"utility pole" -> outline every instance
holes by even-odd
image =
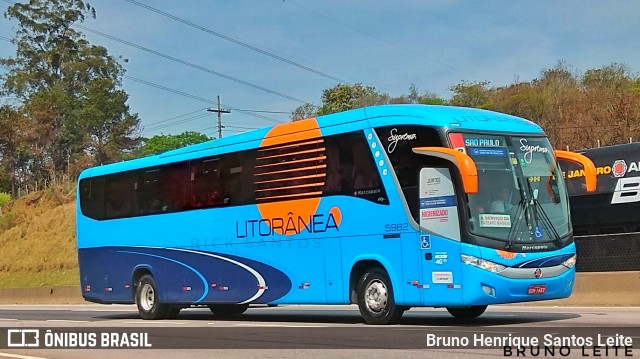
[[[221,108],[220,101],[220,97],[218,94],[217,99],[217,109],[213,109],[211,108],[207,109],[207,111],[212,112],[216,112],[217,114],[217,122],[218,134],[218,138],[222,138],[222,129],[223,127],[221,121],[221,114],[223,113],[227,114],[231,112],[228,110],[222,110]]]

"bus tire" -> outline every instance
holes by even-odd
[[[216,304],[212,305],[209,305],[209,309],[211,310],[214,315],[221,317],[226,317],[238,315],[242,314],[248,309],[249,305],[247,304]]]
[[[487,308],[487,305],[481,305],[479,306],[455,307],[448,307],[446,308],[449,313],[457,319],[467,320],[470,319],[474,319],[478,317],[484,313]]]
[[[174,306],[170,308],[167,313],[166,316],[167,319],[175,319],[179,316],[180,310],[181,312],[182,307],[178,306]]]
[[[387,275],[376,270],[366,272],[362,275],[358,283],[357,290],[357,301],[361,315],[367,324],[379,325],[390,324],[399,321],[406,308],[396,305],[394,300],[392,287]]]
[[[153,276],[147,274],[142,276],[139,281],[136,290],[136,303],[141,317],[146,320],[157,320],[166,318],[169,313],[171,306],[167,304],[163,304],[159,302],[159,295],[155,281]]]

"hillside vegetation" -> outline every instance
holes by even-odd
[[[75,285],[79,284],[76,243],[75,218],[75,191],[73,185],[66,185],[28,194],[2,208],[0,219],[0,288],[13,287],[25,287],[51,285]]]

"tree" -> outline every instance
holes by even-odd
[[[139,129],[137,116],[129,114],[129,109],[126,103],[128,96],[124,91],[116,89],[113,80],[106,78],[92,79],[82,94],[76,110],[71,113],[69,124],[65,129],[64,140],[69,147],[79,144],[78,150],[83,150],[93,155],[97,164],[109,163],[122,158],[124,153],[129,153],[139,145],[140,140],[134,136]]]
[[[136,155],[141,157],[158,154],[171,150],[211,140],[212,138],[204,134],[193,131],[187,131],[177,135],[156,135],[145,141],[144,145],[136,151]]]
[[[380,94],[373,86],[365,86],[359,82],[353,85],[339,84],[329,89],[324,90],[322,96],[322,104],[317,111],[317,115],[324,115],[372,105],[379,104],[388,103],[388,95]]]
[[[629,137],[637,137],[640,130],[640,93],[633,90],[638,79],[632,76],[627,66],[621,64],[612,64],[601,68],[587,70],[581,78],[582,93],[585,103],[589,104],[590,120],[588,125],[594,134],[594,143],[598,140],[603,144],[625,143]]]
[[[412,84],[409,89],[409,93],[398,97],[392,98],[389,101],[389,103],[396,104],[414,104],[437,105],[445,105],[448,103],[436,94],[432,92],[425,92],[421,95],[416,85]]]
[[[291,112],[291,117],[292,121],[301,120],[311,118],[317,116],[318,108],[317,106],[311,103],[307,103],[300,106],[295,109]]]
[[[489,93],[489,89],[486,87],[491,83],[487,81],[471,82],[467,81],[463,81],[449,88],[454,93],[449,103],[451,105],[478,108],[490,108]]]
[[[491,91],[491,104],[490,109],[496,111],[506,113],[525,118],[537,123],[541,123],[543,119],[545,104],[543,97],[537,89],[529,83],[516,83],[501,88],[495,89]]]
[[[26,168],[38,181],[55,181],[57,177],[69,172],[69,165],[79,161],[84,165],[113,162],[123,159],[139,142],[139,120],[136,114],[131,114],[126,103],[128,97],[124,91],[117,89],[125,70],[117,59],[110,55],[104,47],[91,45],[72,25],[83,22],[87,17],[95,18],[95,9],[81,0],[31,0],[25,4],[19,3],[9,6],[5,14],[5,18],[19,22],[13,41],[18,48],[14,57],[0,59],[0,64],[7,68],[8,72],[2,76],[4,93],[15,95],[22,103],[19,111],[26,119],[29,146],[32,153],[30,163]],[[94,161],[86,161],[87,154],[92,157]]]

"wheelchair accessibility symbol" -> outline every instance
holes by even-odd
[[[430,235],[421,235],[420,238],[421,245],[421,249],[431,249],[431,246]]]
[[[534,235],[536,239],[541,239],[543,237],[543,233],[542,229],[538,226],[535,226],[534,231]]]

